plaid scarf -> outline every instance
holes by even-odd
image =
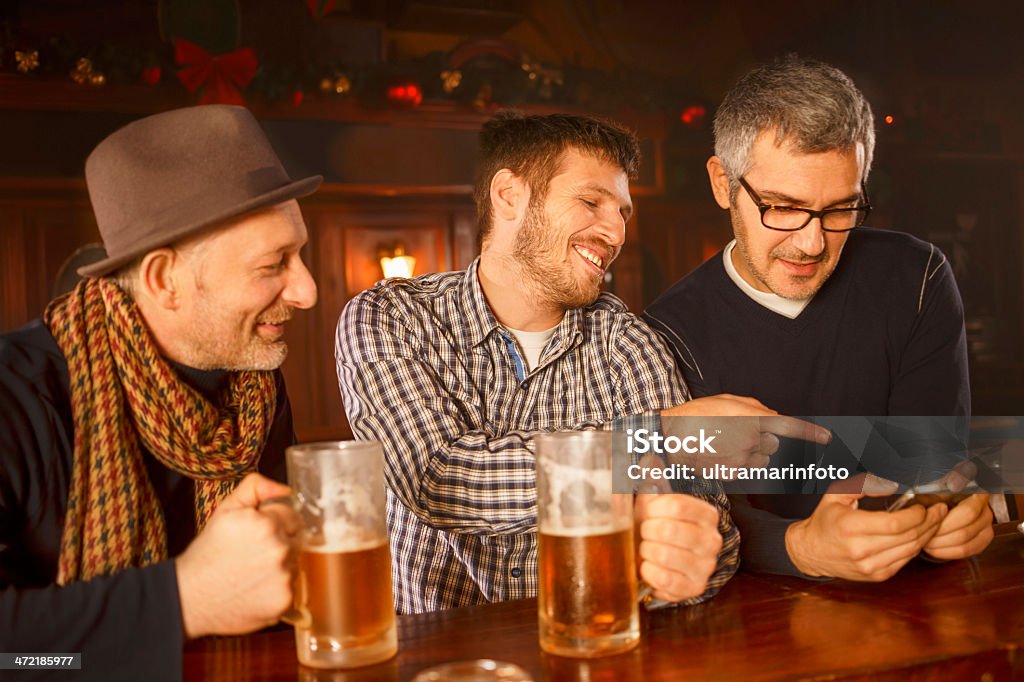
[[[84,280],[71,293],[50,303],[43,317],[68,363],[74,432],[73,470],[62,539],[57,581],[61,585],[118,571],[131,566],[145,566],[167,558],[167,533],[161,505],[148,478],[142,454],[144,448],[168,468],[195,480],[195,522],[200,531],[220,500],[233,489],[241,477],[255,469],[273,421],[277,387],[271,371],[233,371],[216,407],[183,382],[159,353],[135,303],[113,281],[101,278]]]

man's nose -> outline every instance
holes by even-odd
[[[313,307],[317,301],[317,286],[301,257],[297,255],[293,260],[288,273],[288,279],[285,290],[282,294],[283,300],[290,305],[299,309],[307,309]]]
[[[791,244],[801,251],[809,256],[818,256],[825,248],[824,232],[821,228],[821,217],[815,217],[806,225],[802,229],[792,233],[790,239]]]
[[[597,226],[597,231],[606,243],[615,248],[621,247],[624,243],[625,239],[625,226],[626,222],[621,213],[615,212],[602,217]]]

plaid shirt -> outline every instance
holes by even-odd
[[[379,440],[384,446],[395,602],[398,613],[415,613],[537,595],[536,489],[532,436],[534,432],[598,427],[620,416],[646,413],[680,403],[687,398],[684,384],[663,341],[616,298],[604,293],[592,306],[567,311],[544,350],[537,367],[529,372],[515,339],[495,319],[479,285],[476,260],[468,270],[385,281],[353,298],[340,316],[336,341],[337,373],[348,419],[357,438]],[[739,539],[723,494],[701,496],[719,507],[724,546],[706,594],[689,602],[696,603],[716,593],[737,568]]]

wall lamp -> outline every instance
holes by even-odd
[[[379,250],[380,263],[384,278],[400,277],[411,278],[413,275],[416,262],[415,256],[406,255],[404,246],[400,241],[391,248],[383,248]]]

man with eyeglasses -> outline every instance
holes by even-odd
[[[968,416],[970,404],[963,308],[951,268],[936,246],[903,233],[863,227],[871,208],[866,187],[875,140],[871,107],[850,79],[835,67],[791,56],[750,71],[729,92],[715,116],[715,155],[706,163],[716,203],[729,210],[736,240],[664,293],[644,314],[672,345],[694,396],[728,393],[751,396],[783,414],[832,416],[903,415]],[[920,553],[939,559],[961,558],[981,552],[993,537],[987,495],[975,495],[951,509],[944,504],[883,513],[861,509],[859,501],[870,488],[863,491],[808,495],[748,495],[734,499],[734,517],[741,531],[743,565],[755,570],[809,577],[834,577],[870,581],[885,580]]]

